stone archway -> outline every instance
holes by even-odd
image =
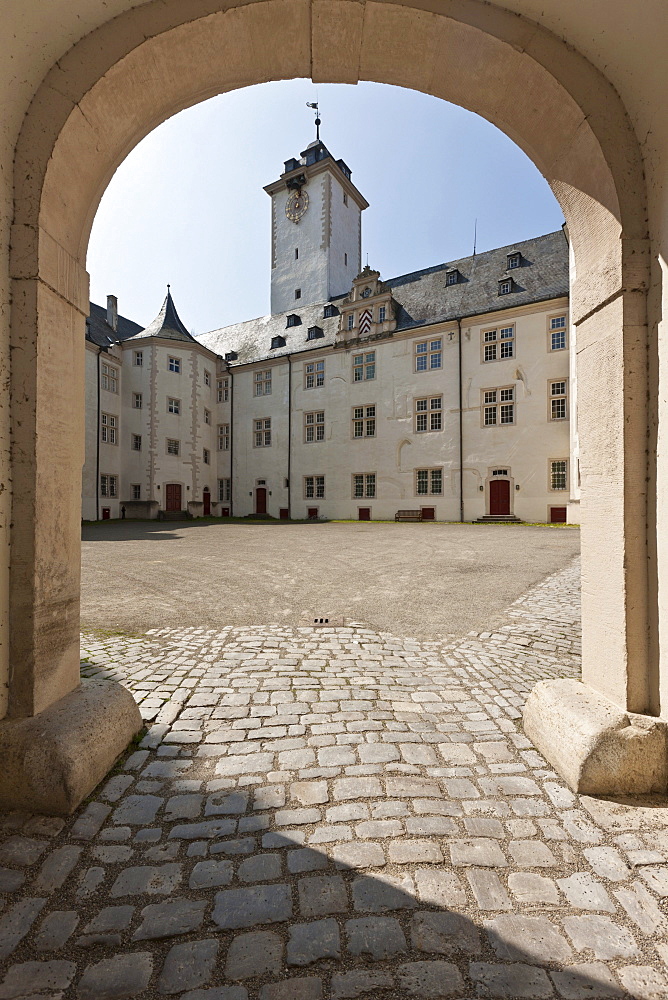
[[[12,325],[13,527],[10,573],[10,659],[4,666],[9,678],[8,719],[24,720],[53,711],[63,697],[79,699],[79,490],[83,448],[83,331],[89,303],[85,256],[91,224],[103,191],[120,161],[152,128],[177,111],[221,92],[270,80],[309,76],[316,82],[357,83],[360,79],[402,85],[446,99],[486,117],[516,141],[547,178],[567,218],[574,262],[572,311],[577,330],[583,525],[583,680],[623,710],[659,714],[659,684],[647,654],[650,611],[647,564],[647,355],[645,297],[648,269],[644,181],[637,143],[615,90],[582,56],[536,24],[477,0],[446,3],[333,0],[260,0],[246,4],[200,0],[196,8],[169,1],[143,4],[112,20],[80,41],[47,74],[24,121],[15,158],[15,215],[12,233]],[[70,792],[66,809],[93,786],[115,754],[100,741],[99,759],[81,788]],[[119,727],[128,736],[137,718],[129,716]]]

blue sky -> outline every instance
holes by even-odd
[[[149,134],[121,164],[104,194],[92,230],[88,256],[92,300],[104,304],[108,292],[118,295],[120,312],[145,326],[160,309],[168,281],[183,323],[197,334],[269,312],[270,252],[270,199],[261,188],[281,175],[284,160],[297,155],[315,138],[313,114],[305,102],[319,100],[322,120],[321,137],[335,158],[343,158],[352,170],[352,180],[371,204],[363,215],[363,258],[387,278],[471,254],[476,217],[478,252],[553,231],[563,224],[563,215],[545,180],[521,150],[495,126],[457,106],[405,89],[379,84],[314,86],[309,80],[295,80],[257,86],[217,97],[174,116]]]

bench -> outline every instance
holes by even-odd
[[[415,521],[422,522],[422,510],[398,510],[395,515],[395,521]]]

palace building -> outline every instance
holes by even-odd
[[[485,518],[546,522],[567,521],[572,482],[569,418],[572,409],[569,370],[569,247],[563,230],[387,280],[361,260],[361,218],[368,203],[352,182],[351,170],[319,140],[285,163],[282,175],[264,188],[271,200],[271,314],[193,337],[179,318],[169,289],[157,318],[145,329],[118,314],[116,299],[109,295],[106,309],[92,304],[86,339],[86,457],[83,479],[83,519],[126,517],[265,515],[281,518],[393,519],[398,511],[420,511],[423,519],[451,521]]]

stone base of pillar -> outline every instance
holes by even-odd
[[[0,720],[0,810],[17,809],[52,815],[69,815],[105,776],[143,724],[140,712],[131,694],[117,682],[88,680],[35,717]]]
[[[573,791],[591,795],[639,795],[658,792],[665,793],[668,787],[668,726],[658,718],[623,711],[589,687],[579,681],[564,679],[539,682],[530,693],[523,712],[525,733],[564,779]]]

